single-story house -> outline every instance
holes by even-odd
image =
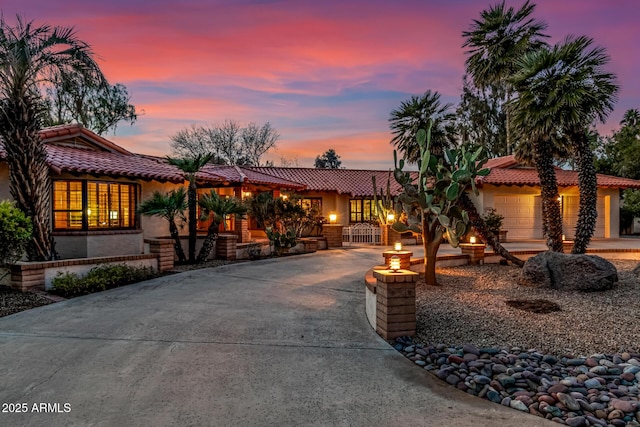
[[[138,205],[156,190],[167,191],[185,185],[182,173],[163,158],[133,153],[79,125],[72,124],[46,128],[40,133],[47,149],[52,181],[52,226],[58,254],[63,258],[75,258],[144,253],[144,238],[155,238],[168,235],[167,222],[161,218],[140,216],[137,212]],[[231,166],[207,165],[196,175],[200,192],[215,190],[219,195],[243,198],[255,193],[267,191],[278,197],[284,194],[296,193],[301,196],[303,205],[317,209],[326,218],[335,213],[338,226],[375,220],[372,177],[376,176],[378,189],[385,189],[390,171],[370,170]],[[521,165],[511,156],[489,160],[490,174],[477,180],[480,196],[473,198],[479,210],[494,208],[505,216],[504,228],[508,230],[510,239],[534,239],[542,237],[540,214],[540,191],[536,170]],[[616,238],[618,234],[620,188],[640,188],[640,181],[598,175],[598,224],[595,237]],[[578,205],[577,172],[558,169],[557,173],[566,228],[565,234],[571,238]],[[240,243],[264,234],[249,219],[228,222],[229,230],[238,234]],[[0,143],[0,200],[11,199],[9,188],[9,172],[3,148]],[[391,191],[395,195],[401,190],[392,178]],[[204,232],[206,223],[198,227]],[[186,226],[181,233],[187,234]]]

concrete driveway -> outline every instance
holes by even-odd
[[[78,425],[121,426],[177,425],[300,426],[314,425],[375,426],[535,426],[553,423],[478,399],[447,386],[397,353],[369,327],[364,314],[363,274],[369,267],[382,261],[381,249],[351,249],[322,251],[315,254],[231,265],[177,274],[0,318],[0,425],[13,426],[27,425],[68,426]],[[15,404],[25,404],[28,413],[5,413]],[[34,408],[50,412],[34,412]]]

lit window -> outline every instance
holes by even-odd
[[[53,200],[54,228],[59,230],[66,229],[88,230],[105,229],[125,229],[136,228],[136,217],[137,185],[112,182],[84,181],[54,181],[53,190]]]

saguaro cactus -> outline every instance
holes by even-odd
[[[412,231],[422,233],[425,256],[425,280],[428,285],[437,285],[435,270],[435,262],[438,249],[445,236],[452,246],[457,247],[461,236],[467,232],[469,224],[469,216],[459,205],[461,197],[469,187],[477,194],[475,183],[475,176],[486,176],[491,170],[482,167],[487,161],[486,157],[481,158],[482,148],[471,150],[464,148],[445,151],[445,156],[440,159],[430,153],[430,123],[428,131],[419,130],[416,137],[420,149],[419,170],[416,184],[410,174],[404,171],[404,159],[398,160],[394,150],[394,177],[404,190],[397,198],[396,211],[404,211],[406,215],[406,223],[397,221],[391,227],[398,232]]]

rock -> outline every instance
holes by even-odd
[[[566,363],[567,366],[577,366],[584,365],[584,364],[586,360],[585,359],[573,358],[571,359],[567,359],[565,363]]]
[[[549,386],[548,393],[552,394],[553,393],[565,393],[568,391],[568,387],[562,384],[557,384],[550,387]]]
[[[543,355],[542,361],[551,365],[553,365],[557,363],[557,359],[555,356],[551,355],[545,355],[544,357]]]
[[[591,425],[596,426],[606,427],[607,423],[604,421],[593,416],[589,415],[588,414],[585,418],[589,421]]]
[[[589,369],[589,372],[591,372],[597,375],[605,375],[607,372],[607,368],[604,366],[597,365],[599,366],[595,366]]]
[[[612,399],[610,402],[610,406],[617,410],[620,410],[624,412],[635,412],[639,407],[639,403],[636,401],[629,401],[617,399]]]
[[[460,383],[460,379],[457,375],[451,374],[447,376],[445,380],[448,384],[456,386],[454,385],[457,385],[459,381]]]
[[[483,375],[477,375],[473,378],[476,384],[478,384],[485,385],[490,383],[491,381],[492,380],[488,377]]]
[[[572,411],[576,411],[581,409],[580,405],[575,398],[574,399],[571,395],[560,392],[557,395],[559,401],[568,409]]]
[[[598,389],[602,388],[602,386],[600,382],[596,378],[592,378],[585,381],[584,384],[586,388],[591,389],[593,388]]]
[[[587,421],[585,417],[581,416],[578,416],[574,417],[568,418],[564,421],[568,426],[575,427],[583,427],[587,425]]]
[[[470,344],[464,344],[462,348],[463,353],[469,353],[478,356],[480,356],[480,350],[476,347]]]
[[[499,393],[495,390],[489,390],[486,395],[489,400],[495,403],[501,403],[502,399]]]
[[[510,407],[524,412],[528,411],[528,407],[522,401],[518,400],[511,400],[509,404]]]
[[[472,353],[466,353],[463,355],[463,359],[465,363],[468,363],[477,360],[478,356]]]
[[[615,409],[608,414],[607,419],[610,420],[616,419],[620,419],[624,418],[625,415],[624,412],[618,409]]]
[[[449,355],[447,359],[449,363],[454,363],[459,365],[463,363],[464,363],[464,359],[456,355],[452,355],[454,354],[450,355]]]
[[[501,364],[495,363],[491,368],[493,373],[495,374],[506,373],[508,369],[507,367]]]
[[[507,374],[499,374],[495,377],[500,383],[501,385],[505,387],[505,388],[515,384],[516,380],[511,376]]]
[[[517,281],[519,285],[545,288],[586,291],[600,291],[611,289],[618,279],[616,267],[610,262],[600,257],[592,255],[580,255],[568,254],[546,251],[528,259],[522,269]]]

